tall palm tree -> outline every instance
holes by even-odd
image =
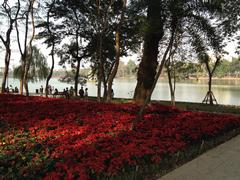
[[[156,80],[159,76],[166,60],[170,48],[167,48],[165,52],[166,56],[162,60],[157,74],[158,62],[159,44],[163,42],[163,38],[167,32],[176,32],[172,34],[175,36],[177,31],[181,30],[191,36],[192,42],[197,42],[193,39],[199,38],[203,39],[206,45],[206,52],[211,45],[216,52],[220,50],[221,40],[218,35],[216,29],[211,22],[211,17],[217,18],[221,11],[221,1],[205,1],[201,0],[197,1],[187,0],[170,0],[166,1],[152,0],[147,2],[147,17],[146,22],[147,26],[145,31],[144,40],[143,53],[138,72],[137,85],[135,90],[134,97],[135,101],[140,104],[144,104],[145,102],[150,100],[152,92],[156,84]],[[175,38],[170,36],[170,40]],[[173,43],[169,40],[169,45]],[[193,46],[197,44],[192,43]],[[197,46],[195,49],[198,50]]]

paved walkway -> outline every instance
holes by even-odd
[[[213,149],[203,154],[197,158],[191,161],[180,167],[160,178],[157,180],[240,180],[240,134],[234,138],[221,145],[220,145]]]

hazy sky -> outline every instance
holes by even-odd
[[[16,34],[14,29],[12,35],[12,40],[14,40],[14,42],[12,42],[12,54],[11,59],[10,66],[11,70],[13,66],[15,66],[19,65],[20,58],[20,54],[18,48],[16,40]],[[224,49],[230,54],[226,56],[225,59],[231,60],[233,56],[234,57],[237,57],[237,54],[235,54],[237,43],[235,42],[229,42],[226,48]],[[42,53],[47,57],[48,57],[48,62],[50,66],[51,60],[51,59],[49,56],[49,54],[50,50],[47,50],[45,45],[38,42],[37,43],[37,47],[41,49]],[[0,49],[0,67],[4,67],[4,55],[5,57],[4,47],[1,41],[0,42],[0,47],[1,45],[2,49]],[[125,57],[121,59],[126,62],[126,61],[130,59],[138,61],[137,60],[137,55],[134,55],[130,57]],[[2,30],[6,28],[2,25],[0,25],[0,32],[3,37],[5,37],[3,33],[2,34]],[[57,62],[56,63],[56,67],[57,69],[61,68],[61,67],[57,65]],[[20,37],[24,37],[24,35],[22,33]],[[3,1],[4,0],[0,0],[0,5]],[[20,41],[23,42],[23,39]],[[55,60],[58,61],[57,59]],[[31,32],[30,33],[31,35]]]
[[[12,43],[12,55],[10,65],[11,70],[13,66],[15,66],[19,65],[19,63],[20,57],[18,48],[16,44],[16,42]],[[225,58],[229,60],[233,59],[231,58],[233,57],[237,57],[237,54],[235,54],[236,49],[237,45],[237,43],[235,42],[230,42],[232,43],[228,43],[227,47],[224,49],[230,54],[225,57]],[[51,60],[51,59],[52,58],[48,57],[49,51],[49,50],[46,49],[46,45],[38,43],[37,45],[40,49],[41,48],[42,53],[48,58],[48,62],[50,66]],[[0,67],[4,67],[4,55],[5,57],[4,46],[3,48],[0,52]],[[126,61],[130,59],[135,60],[137,60],[137,55],[132,55],[134,56],[126,57],[122,58],[122,60],[126,62]],[[58,66],[55,68],[59,69],[62,67]],[[2,42],[1,45],[2,47]]]

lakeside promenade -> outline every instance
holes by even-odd
[[[158,179],[159,180],[240,180],[240,169],[239,171],[240,165],[240,134],[232,139],[212,149],[201,155],[197,158],[187,163]]]

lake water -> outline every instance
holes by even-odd
[[[215,96],[219,104],[234,105],[240,105],[240,80],[224,80],[226,81],[220,80],[222,81],[214,81],[213,84],[214,84],[212,89]],[[178,82],[176,88],[176,101],[195,102],[202,102],[205,96],[208,89],[207,81],[187,81],[185,82]],[[122,98],[132,98],[136,84],[136,80],[116,79],[113,86],[115,97]],[[170,100],[170,96],[168,83],[160,81],[157,85],[153,93],[152,98],[154,100]],[[74,85],[59,82],[57,78],[53,78],[49,83],[60,91],[67,87],[73,86]],[[92,82],[88,82],[86,86],[87,86],[89,90],[89,96],[97,96],[97,88],[96,84]],[[40,88],[41,85],[45,86],[45,82],[40,82],[36,83],[29,83],[29,88],[30,92],[34,93],[36,89]],[[7,84],[19,87],[19,81],[10,77]]]

